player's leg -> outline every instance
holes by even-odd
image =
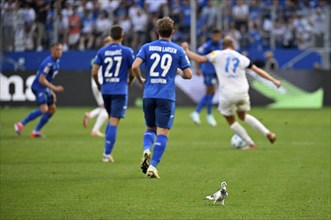
[[[224,97],[224,96],[220,98],[219,107],[219,109],[220,113],[224,116],[231,130],[232,130],[242,138],[248,144],[251,149],[255,149],[256,148],[255,144],[251,138],[248,134],[245,128],[238,123],[235,119],[235,118],[234,114],[236,105],[235,107],[236,100],[232,97]]]
[[[268,140],[272,143],[274,143],[276,139],[276,135],[265,127],[258,119],[251,115],[246,113],[247,112],[242,112],[238,111],[237,114],[239,118],[243,121],[244,121],[252,127],[268,138]]]
[[[112,156],[112,152],[115,144],[116,143],[117,131],[118,126],[120,122],[120,118],[112,117],[110,117],[107,125],[105,137],[105,144],[103,156],[102,162],[114,162],[114,160]]]
[[[257,130],[265,136],[266,136],[271,143],[274,143],[276,139],[276,135],[272,132],[267,129],[260,121],[253,116],[246,113],[250,110],[250,104],[249,95],[247,94],[243,96],[242,95],[242,100],[240,103],[240,105],[237,105],[237,113],[239,118],[244,121],[252,127]]]
[[[203,95],[201,99],[199,101],[195,109],[195,111],[190,114],[190,116],[194,123],[199,125],[201,124],[200,115],[199,115],[202,109],[206,104],[207,103],[208,95],[206,94],[204,95]]]
[[[100,131],[100,129],[104,123],[108,118],[108,114],[106,110],[103,108],[101,108],[101,110],[92,129],[91,134],[93,136],[103,137],[106,135],[104,134]]]
[[[20,135],[23,130],[24,126],[31,121],[42,115],[44,111],[45,112],[48,111],[47,101],[46,98],[46,94],[42,91],[40,91],[32,90],[36,98],[37,104],[39,105],[39,109],[34,110],[27,115],[22,121],[15,123],[14,127],[17,134]]]
[[[50,119],[52,117],[56,110],[56,104],[54,103],[48,106],[48,111],[44,112],[41,117],[40,120],[34,130],[32,131],[31,136],[32,137],[43,137],[41,130],[44,126]]]
[[[43,127],[49,120],[52,117],[56,110],[56,105],[54,102],[54,98],[49,89],[45,91],[46,97],[46,104],[41,105],[40,108],[43,113],[41,117],[39,122],[31,134],[31,137],[43,137],[42,133],[41,135],[41,130]]]
[[[86,128],[88,127],[89,121],[100,113],[102,109],[101,107],[98,107],[88,112],[85,112],[83,119],[83,127]]]
[[[245,128],[236,121],[234,116],[232,115],[222,115],[224,116],[226,120],[229,125],[230,129],[232,130],[242,138],[251,148],[255,148],[256,147],[254,142],[248,134]]]
[[[104,107],[104,102],[101,93],[97,88],[96,86],[91,88],[93,89],[92,90],[96,101],[99,106],[100,112],[99,110],[98,116],[94,125],[91,132],[91,135],[94,136],[104,137],[104,134],[100,132],[100,129],[103,124],[108,118],[108,114]]]
[[[143,141],[143,149],[144,151],[148,150],[151,151],[151,149],[154,143],[156,136],[156,117],[155,113],[156,105],[156,99],[152,99],[146,98],[148,99],[143,99],[143,108],[145,121],[147,128],[144,134]]]
[[[153,178],[159,178],[158,174],[156,169],[161,160],[164,153],[167,145],[169,132],[172,126],[174,120],[175,108],[175,102],[169,100],[159,99],[157,100],[156,115],[157,137],[154,146],[153,155],[151,161],[151,163],[147,171],[147,176]]]
[[[199,115],[201,111],[207,104],[209,99],[210,99],[210,95],[208,94],[209,88],[208,90],[208,85],[212,84],[211,83],[209,77],[204,72],[203,74],[204,80],[204,84],[206,87],[206,92],[199,101],[196,107],[194,112],[192,112],[190,116],[194,123],[199,125],[201,124],[200,115]]]
[[[98,107],[94,109],[89,112],[87,112],[84,114],[83,123],[83,127],[87,127],[90,120],[91,119],[95,117],[100,114],[103,108],[104,104],[102,95],[98,89],[93,79],[92,80],[92,92],[95,99],[99,107]]]
[[[217,123],[212,113],[212,109],[213,105],[212,102],[215,92],[215,80],[216,80],[214,76],[208,76],[208,81],[204,82],[207,84],[206,90],[206,94],[207,98],[206,97],[207,115],[207,120],[208,124],[212,126],[216,126],[217,124]]]
[[[127,104],[127,95],[103,95],[105,104],[105,107],[107,111],[110,116],[108,125],[106,130],[105,141],[105,147],[103,157],[103,161],[106,162],[114,162],[112,155],[112,153],[114,146],[116,142],[117,132],[118,126],[120,122],[121,118],[124,118]]]
[[[143,173],[146,173],[148,168],[150,164],[151,155],[151,151],[155,141],[156,137],[156,126],[155,117],[156,99],[150,99],[146,98],[148,99],[143,99],[143,109],[144,113],[145,123],[147,127],[143,137],[143,154],[140,167]]]

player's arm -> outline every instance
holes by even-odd
[[[181,45],[184,50],[189,58],[194,60],[195,61],[200,63],[207,62],[208,62],[208,58],[206,56],[202,56],[189,50],[189,46],[188,43],[184,42],[185,43],[181,43],[183,44]]]
[[[141,85],[144,86],[144,82],[145,80],[142,76],[140,70],[140,66],[143,62],[144,61],[140,58],[138,56],[134,61],[132,65],[132,72],[134,77],[136,77]]]
[[[192,72],[190,68],[185,68],[187,69],[182,70],[178,68],[177,69],[177,74],[179,75],[184,79],[191,79],[192,77]]]
[[[247,67],[249,68],[255,72],[262,77],[269,80],[275,84],[278,88],[281,86],[281,82],[278,80],[272,77],[272,76],[262,69],[253,64],[251,67]]]
[[[93,79],[94,80],[96,84],[98,89],[100,90],[101,86],[101,85],[98,78],[98,73],[100,66],[96,64],[93,64],[91,72]]]
[[[45,74],[40,74],[38,81],[39,79],[39,83],[40,83],[45,86],[54,91],[59,92],[61,92],[65,89],[61,86],[56,86],[48,81]]]
[[[130,75],[129,73],[128,85],[131,86],[132,86],[133,82],[135,81],[135,77],[134,77],[132,69],[130,67],[129,71]]]

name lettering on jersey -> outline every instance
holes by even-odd
[[[153,51],[164,52],[168,52],[176,54],[177,53],[177,49],[172,47],[168,47],[154,46],[149,46],[149,51]]]
[[[120,50],[106,50],[105,52],[105,56],[109,56],[122,55],[122,49],[118,49]]]
[[[108,82],[112,83],[116,83],[120,82],[120,78],[106,78],[105,81]]]
[[[153,78],[149,81],[153,84],[166,84],[167,82],[167,80],[162,78]]]

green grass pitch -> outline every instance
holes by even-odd
[[[0,219],[173,219],[330,219],[330,108],[315,110],[274,110],[262,108],[254,108],[250,113],[259,119],[270,129],[277,133],[278,140],[273,146],[260,134],[245,125],[249,133],[256,142],[258,148],[254,151],[245,151],[235,150],[230,147],[230,140],[232,133],[221,116],[215,112],[218,124],[216,128],[208,126],[202,114],[203,125],[199,126],[194,125],[188,116],[192,108],[177,108],[175,121],[163,159],[158,168],[161,179],[148,179],[141,173],[139,165],[142,153],[142,137],[145,129],[142,111],[138,108],[129,108],[118,130],[117,142],[113,152],[115,164],[102,163],[103,139],[89,136],[90,130],[82,128],[82,117],[87,108],[59,108],[56,114],[42,131],[48,136],[42,139],[33,139],[28,136],[38,121],[32,122],[26,126],[21,137],[17,137],[12,125],[32,110],[28,108],[1,108],[1,194]],[[227,181],[229,197],[225,202],[225,207],[203,199],[218,190],[221,181]]]

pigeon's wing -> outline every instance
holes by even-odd
[[[222,196],[220,191],[219,191],[215,193],[214,196],[214,200],[217,201],[222,197],[220,196]]]

